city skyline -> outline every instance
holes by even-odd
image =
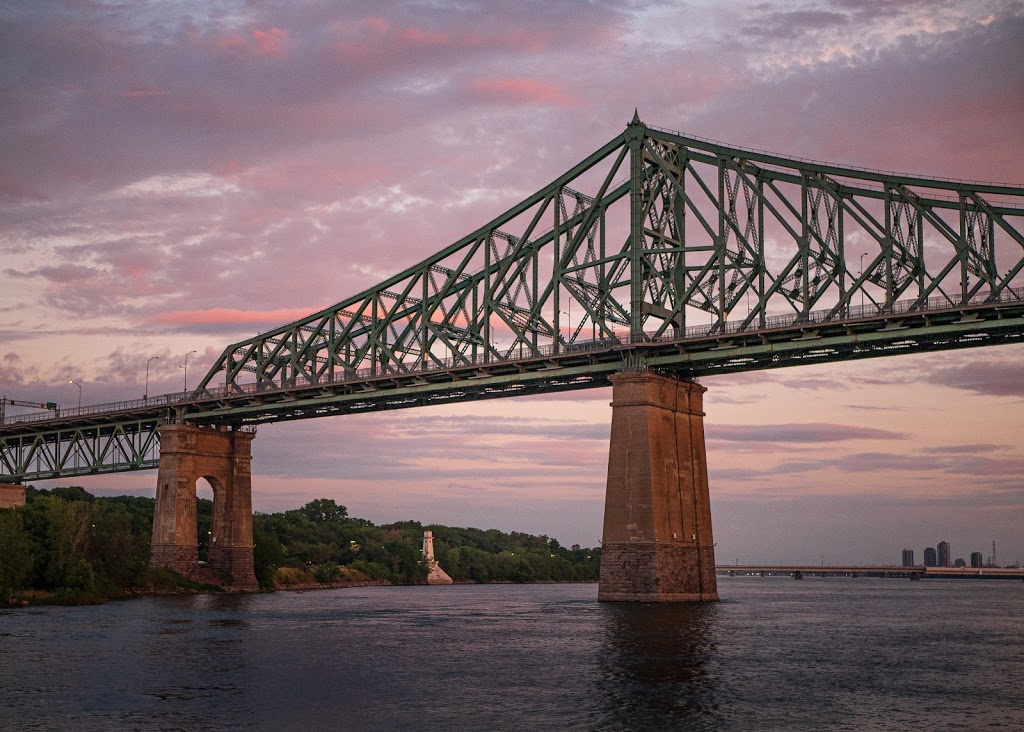
[[[0,55],[7,76],[1,183],[0,395],[73,405],[99,403],[172,392],[197,382],[226,344],[329,305],[438,250],[539,188],[623,129],[636,107],[646,122],[746,146],[839,163],[940,176],[1024,183],[1024,89],[1019,75],[1004,72],[1024,66],[1024,20],[1019,2],[911,3],[873,7],[839,2],[614,6],[590,3],[525,8],[518,5],[310,4],[295,8],[225,2],[135,6],[130,14],[99,2],[0,10],[6,40]],[[979,535],[997,540],[1006,565],[1024,555],[1024,466],[1021,346],[707,378],[705,407],[712,509],[720,562],[763,558],[779,563],[834,559],[891,563],[894,539],[921,549],[940,537],[965,548]],[[608,389],[563,396],[513,399],[261,427],[254,443],[254,505],[258,511],[291,508],[324,496],[377,523],[403,519],[531,532],[593,547],[600,538],[610,414]],[[42,482],[153,495],[154,472]]]

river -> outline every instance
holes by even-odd
[[[951,580],[734,578],[719,578],[720,603],[706,605],[654,606],[596,603],[596,585],[514,585],[358,588],[297,593],[142,598],[92,606],[0,609],[0,729],[41,730],[689,730],[867,730],[1024,729],[1024,582]]]

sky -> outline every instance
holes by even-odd
[[[1024,183],[1024,2],[997,1],[790,0],[693,2],[287,2],[13,0],[0,10],[0,396],[77,405],[79,381],[85,405],[142,397],[149,358],[149,395],[179,391],[205,374],[225,345],[333,304],[438,251],[543,186],[622,131],[636,107],[647,124],[793,156],[932,176]],[[897,563],[901,550],[951,542],[954,558],[997,547],[1000,564],[1024,558],[1024,346],[1000,347],[706,378],[706,430],[717,561]],[[610,425],[610,389],[520,398],[262,426],[253,445],[254,507],[266,512],[328,496],[376,523],[406,519],[537,533],[592,547],[600,541]],[[155,471],[39,483],[40,488],[78,483],[97,493],[154,494]]]

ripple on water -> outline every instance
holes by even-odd
[[[438,729],[579,730],[687,729],[692,730],[902,730],[1024,728],[1017,685],[1024,676],[1024,593],[1018,583],[938,582],[909,583],[887,580],[721,578],[718,604],[664,606],[597,603],[595,585],[481,586],[374,588],[269,595],[148,598],[87,608],[48,608],[0,612],[0,728],[103,730],[337,729],[342,730]]]

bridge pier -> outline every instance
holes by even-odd
[[[647,371],[627,371],[610,376],[613,385],[612,422],[598,599],[602,601],[663,602],[718,601],[704,436],[702,396],[706,389],[695,383],[673,379]]]
[[[0,509],[25,506],[26,500],[25,487],[20,484],[0,484]]]
[[[202,477],[211,485],[214,495],[209,551],[209,568],[221,582],[235,590],[254,590],[258,587],[254,572],[250,462],[253,433],[177,424],[159,427],[160,451],[152,542],[151,566],[170,568],[186,576],[194,575],[198,569],[198,545],[196,495],[196,482]]]

